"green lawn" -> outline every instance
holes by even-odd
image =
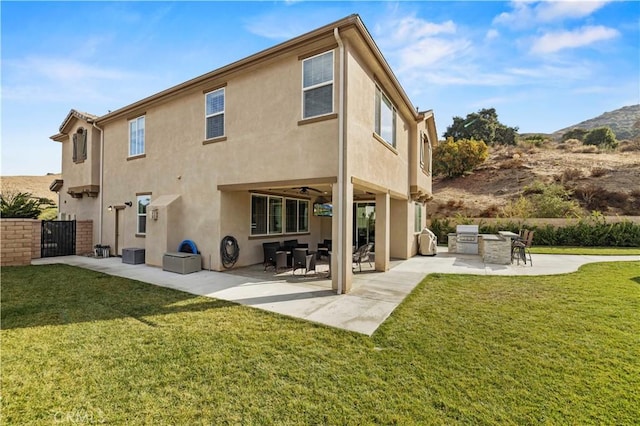
[[[531,252],[535,254],[564,254],[587,255],[640,255],[640,247],[560,247],[538,246],[531,247]]]
[[[636,424],[640,422],[640,262],[588,264],[575,274],[533,278],[444,275],[429,275],[371,338],[241,306],[62,265],[2,268],[1,354],[2,408],[0,424],[355,424]]]

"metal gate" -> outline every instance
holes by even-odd
[[[42,221],[41,230],[41,257],[50,257],[72,255],[76,255],[76,220],[72,221]]]

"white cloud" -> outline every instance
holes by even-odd
[[[582,47],[590,45],[597,42],[607,40],[618,37],[620,34],[617,30],[603,26],[587,26],[571,31],[567,31],[549,32],[539,37],[534,40],[531,49],[532,53],[540,54],[553,53],[565,49]]]
[[[515,1],[511,3],[512,11],[508,12],[504,12],[494,18],[493,23],[511,26],[517,28],[529,28],[540,24],[561,21],[567,19],[577,19],[589,16],[609,2],[609,1],[562,0],[564,1],[553,1],[531,2]]]
[[[70,59],[64,58],[60,58],[36,57],[35,56],[15,61],[11,61],[11,65],[16,68],[44,77],[50,80],[65,82],[70,82],[89,79],[100,79],[115,80],[122,79],[131,75],[131,73],[115,69],[101,68]]]
[[[296,9],[291,9],[249,17],[245,20],[244,29],[253,34],[270,39],[277,40],[285,40],[293,38],[320,27],[332,21],[334,13],[328,8],[319,13],[312,15]]]
[[[145,81],[144,75],[113,68],[100,67],[71,59],[52,57],[31,56],[23,59],[5,61],[3,65],[3,98],[16,101],[28,101],[37,100],[49,102],[88,100],[96,100],[101,101],[110,96],[105,94],[104,88],[113,86],[116,91],[121,81]]]
[[[412,39],[421,39],[442,34],[455,34],[457,29],[455,24],[451,20],[441,23],[434,23],[412,16],[408,16],[393,20],[385,25],[386,37],[393,43],[403,43]],[[378,31],[381,30],[380,26],[377,27]]]
[[[485,40],[493,40],[499,38],[500,34],[497,30],[493,29],[489,29],[486,33],[485,36]]]
[[[455,63],[460,63],[469,52],[472,44],[470,40],[457,34],[458,29],[455,23],[450,20],[440,23],[430,22],[412,15],[393,18],[387,17],[374,27],[375,37],[383,53],[403,82],[409,85],[418,84],[423,84],[425,80],[434,79],[440,81],[445,80],[450,84],[460,80],[450,72]]]
[[[588,16],[605,5],[609,1],[595,1],[573,0],[566,0],[562,1],[550,1],[541,3],[536,6],[536,16],[540,22],[548,22],[572,18],[576,19]]]

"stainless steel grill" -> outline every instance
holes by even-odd
[[[457,225],[456,230],[456,249],[457,253],[464,254],[478,254],[478,245],[479,225]]]

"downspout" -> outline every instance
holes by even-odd
[[[99,182],[100,189],[99,192],[99,224],[98,222],[99,230],[99,239],[98,244],[102,246],[103,238],[103,222],[104,206],[103,197],[104,193],[103,180],[104,153],[104,132],[102,128],[98,127],[94,121],[92,121],[92,126],[100,131],[100,159]]]
[[[344,120],[344,69],[344,46],[337,27],[334,30],[334,36],[338,45],[339,51],[339,73],[340,77],[339,86],[339,100],[338,123],[339,124],[338,135],[339,152],[338,158],[339,162],[338,177],[338,217],[338,246],[342,252],[343,247],[346,229],[345,229],[344,212],[346,205],[344,186],[345,182],[345,159]],[[337,267],[338,271],[337,294],[343,294],[343,285],[344,263],[340,255]]]

